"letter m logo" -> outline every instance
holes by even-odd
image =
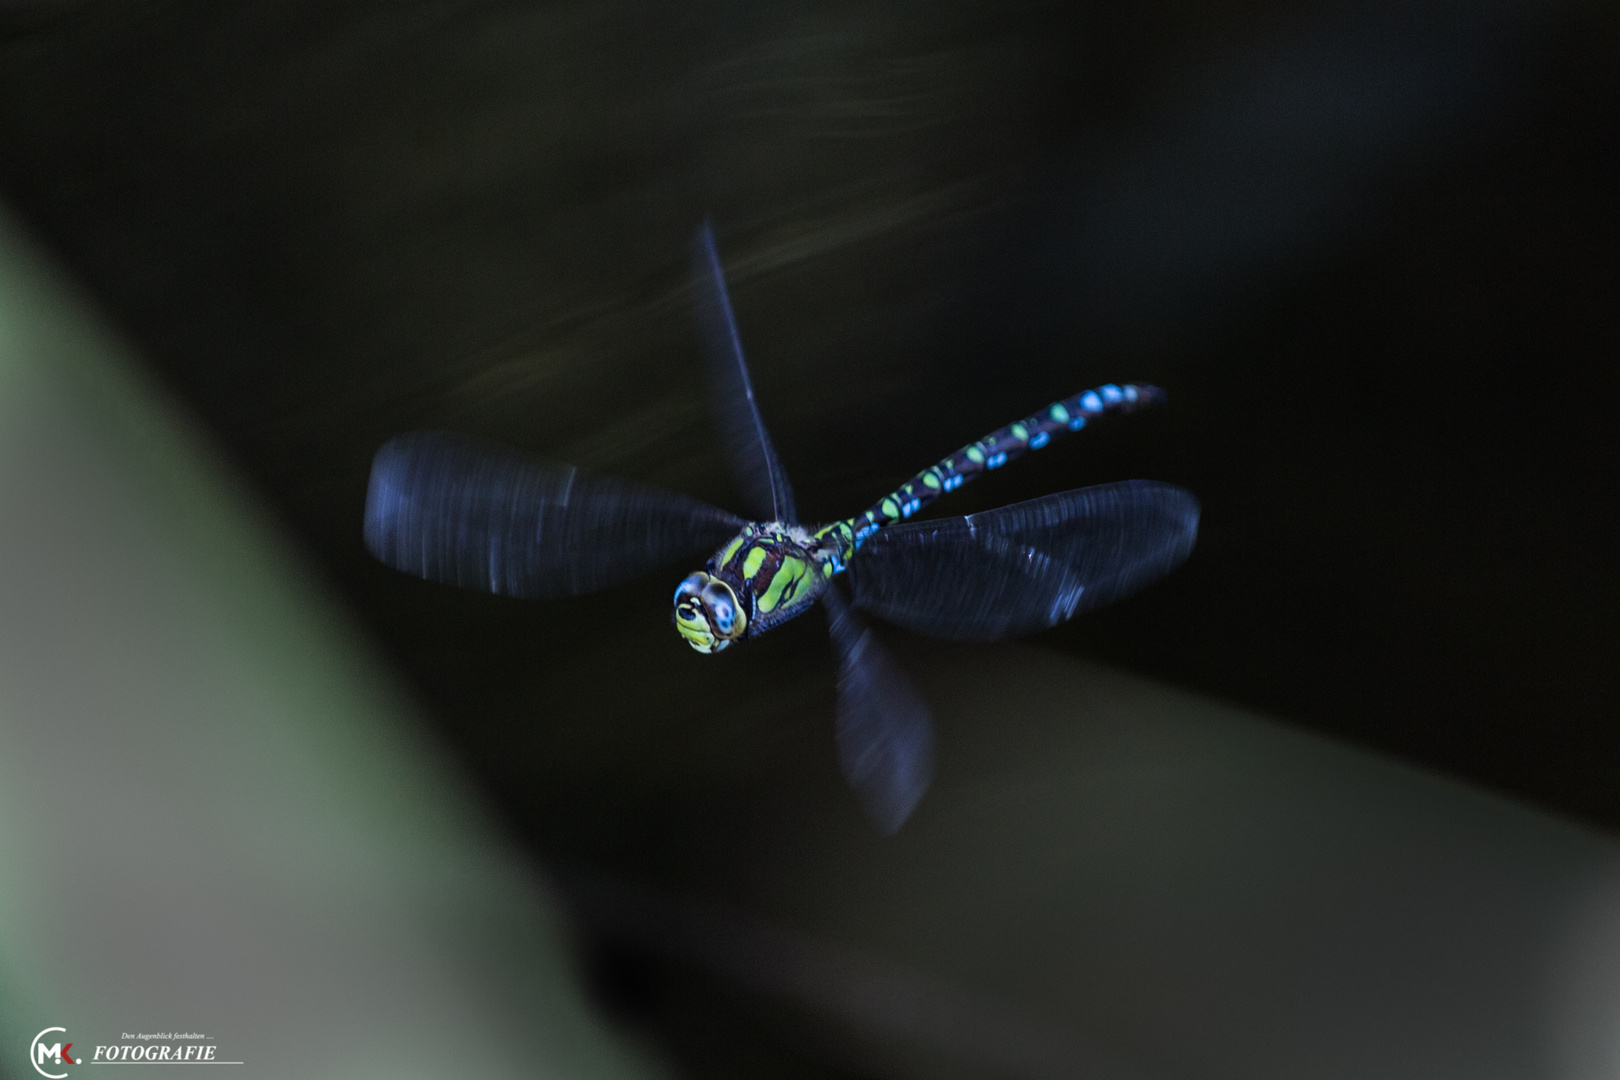
[[[43,1065],[49,1060],[60,1063],[63,1048],[61,1042],[48,1047],[43,1042],[36,1044],[36,1064]]]

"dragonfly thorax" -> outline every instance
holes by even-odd
[[[677,630],[697,652],[719,652],[735,641],[758,635],[799,615],[814,603],[832,574],[842,565],[836,546],[796,525],[771,522],[751,523],[716,552],[703,571],[695,572],[682,581],[674,596],[674,619]]]

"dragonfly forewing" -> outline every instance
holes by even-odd
[[[731,472],[747,502],[747,510],[763,519],[793,524],[798,522],[792,489],[759,412],[710,222],[704,221],[692,239],[692,278],[697,318],[707,356],[713,406]]]
[[[622,583],[677,559],[716,546],[742,527],[742,520],[706,503],[655,487],[590,475],[568,466],[550,464],[477,440],[442,432],[420,431],[393,438],[377,452],[372,468],[364,522],[364,539],[373,556],[395,569],[430,580],[515,597],[541,598],[587,593]]]

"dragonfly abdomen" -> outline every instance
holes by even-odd
[[[844,559],[877,529],[911,517],[935,499],[986,472],[1000,467],[1070,431],[1078,431],[1094,419],[1109,413],[1128,412],[1165,401],[1164,391],[1147,384],[1105,384],[1054,403],[1027,418],[1007,425],[963,448],[921,472],[858,516],[823,528],[816,536],[839,543]],[[831,572],[842,569],[841,561]]]

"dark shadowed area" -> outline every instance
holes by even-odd
[[[1412,1076],[1600,1075],[1544,1068],[1531,953],[1557,933],[1523,881],[1595,881],[1620,820],[1620,214],[1620,9],[1605,3],[1037,3],[239,2],[34,2],[0,8],[0,198],[107,316],[403,676],[455,760],[576,905],[583,961],[599,1003],[680,1073],[694,1076],[1317,1075],[1322,1045],[1347,1076],[1380,1074],[1374,1042],[1412,1038]],[[939,716],[939,790],[923,802],[902,850],[869,834],[832,754],[833,665],[819,616],[712,659],[696,657],[670,629],[669,594],[684,566],[591,596],[526,604],[412,580],[372,561],[359,531],[372,454],[410,428],[448,428],[739,509],[708,415],[687,270],[688,239],[712,214],[760,404],[808,521],[843,517],[968,440],[1090,385],[1136,379],[1166,388],[1169,407],[1098,424],[929,508],[956,515],[1080,486],[1142,477],[1185,486],[1203,502],[1199,543],[1185,567],[1141,595],[1015,645],[973,649],[880,629]],[[1390,966],[1467,972],[1485,925],[1516,928],[1473,999],[1451,999],[1420,975],[1382,991]],[[1334,853],[1423,897],[1408,909],[1331,862]],[[1277,972],[1332,970],[1328,996],[1277,988]],[[1402,776],[1386,803],[1350,814],[1334,792],[1372,789]],[[1263,1054],[1233,1047],[1267,1024],[1280,1032]],[[1450,916],[1484,895],[1477,924]],[[1101,972],[1078,989],[1054,971]],[[999,926],[969,941],[941,928]]]

